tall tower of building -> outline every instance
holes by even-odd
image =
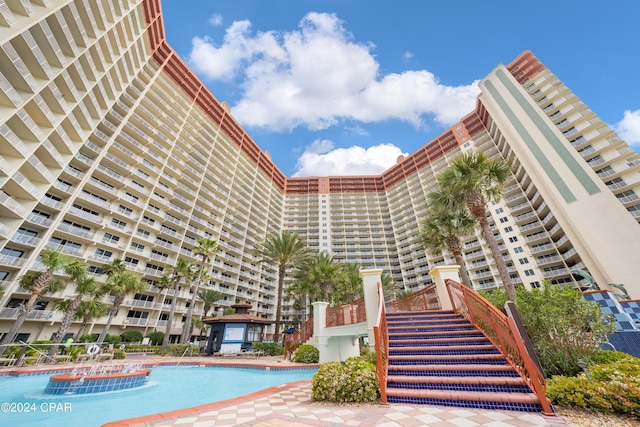
[[[211,278],[202,286],[223,292],[220,307],[246,301],[252,304],[252,314],[271,319],[275,312],[276,268],[259,262],[251,251],[271,233],[291,229],[305,238],[312,249],[332,253],[337,260],[385,270],[400,288],[415,290],[431,282],[430,269],[453,260],[448,254],[428,256],[418,242],[417,231],[426,214],[426,195],[435,188],[435,177],[459,154],[473,149],[510,162],[513,170],[502,201],[490,207],[490,218],[514,282],[527,287],[539,286],[543,279],[579,286],[581,282],[571,269],[588,269],[600,285],[623,283],[634,298],[640,298],[640,226],[636,223],[640,217],[640,158],[528,51],[506,66],[499,66],[482,81],[477,106],[457,124],[379,176],[287,178],[233,118],[227,106],[213,96],[166,42],[158,0],[0,1],[0,280],[5,293],[0,300],[0,333],[7,332],[30,293],[18,283],[23,274],[42,269],[37,256],[47,247],[85,261],[99,282],[107,279],[102,266],[120,258],[148,283],[145,291],[126,298],[114,321],[111,334],[134,328],[144,333],[164,329],[169,321],[174,338],[180,335],[193,290],[186,283],[175,292],[161,291],[156,283],[180,257],[198,264],[194,251],[200,238],[215,239],[221,249],[211,265]],[[73,283],[40,299],[20,331],[20,340],[49,339],[63,316],[53,305],[74,295]],[[489,289],[501,285],[494,262],[482,238],[474,236],[466,240],[464,257],[476,289]],[[96,319],[86,332],[100,332],[107,318]],[[286,321],[299,314],[287,302],[283,311]],[[176,315],[169,320],[169,303],[176,302]],[[201,313],[202,303],[197,301],[194,315]]]

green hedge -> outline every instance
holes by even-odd
[[[271,356],[277,356],[283,354],[283,347],[281,344],[272,342],[252,342],[251,349],[255,351],[262,351]]]
[[[587,409],[603,413],[614,413],[627,414],[640,417],[640,359],[628,356],[610,363],[587,366],[590,379],[583,373],[574,377],[556,376],[547,381],[547,395],[554,405],[575,407]],[[605,358],[612,356],[608,354]]]

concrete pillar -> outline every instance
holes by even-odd
[[[373,329],[376,323],[378,312],[379,301],[378,288],[377,284],[381,282],[382,269],[368,269],[359,271],[363,281],[363,291],[367,320],[369,348],[374,351],[375,343],[375,338]],[[381,296],[384,300],[384,295]]]
[[[459,265],[450,265],[446,266],[439,266],[432,269],[429,273],[432,277],[436,287],[437,294],[442,310],[453,310],[453,305],[445,284],[445,279],[451,279],[460,283],[461,281],[459,273],[460,267]]]

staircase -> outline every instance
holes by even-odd
[[[539,400],[515,370],[509,365],[504,357],[483,334],[461,315],[444,311],[424,311],[420,312],[392,312],[386,314],[389,342],[387,392],[387,402],[454,406],[459,407],[542,412]]]

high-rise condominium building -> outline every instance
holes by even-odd
[[[435,177],[459,154],[473,150],[510,162],[512,171],[501,202],[489,205],[490,219],[513,281],[527,287],[538,287],[546,278],[556,283],[582,284],[572,269],[588,270],[602,288],[611,283],[624,284],[633,298],[640,298],[640,157],[528,51],[506,66],[500,65],[481,81],[477,106],[457,124],[379,176],[287,178],[233,118],[226,104],[218,102],[165,41],[159,0],[0,0],[0,279],[5,292],[0,302],[0,332],[6,332],[30,294],[18,282],[25,273],[43,268],[37,258],[42,249],[51,248],[86,261],[99,282],[106,279],[101,266],[119,258],[149,284],[144,292],[126,297],[109,332],[117,334],[130,327],[148,333],[172,323],[172,334],[180,335],[191,294],[186,285],[174,293],[161,292],[155,285],[180,256],[197,264],[194,249],[201,238],[218,240],[221,249],[211,265],[212,277],[205,285],[223,293],[222,306],[245,301],[252,304],[252,314],[272,319],[275,311],[276,268],[258,262],[250,251],[270,233],[288,230],[299,232],[314,250],[330,252],[338,260],[358,263],[363,268],[383,268],[400,288],[415,290],[431,282],[429,271],[435,266],[453,262],[451,255],[429,256],[421,247],[416,233],[426,213],[425,196],[435,188]],[[53,309],[56,302],[74,296],[73,283],[63,290],[40,298],[20,331],[19,339],[49,339],[63,315]],[[501,285],[496,266],[485,242],[477,235],[464,241],[464,258],[475,289],[489,289]],[[293,320],[296,311],[285,301],[284,320]],[[100,332],[107,318],[102,318],[86,331]],[[168,320],[169,302],[177,303],[176,317]],[[197,301],[195,317],[201,314],[202,303]]]

